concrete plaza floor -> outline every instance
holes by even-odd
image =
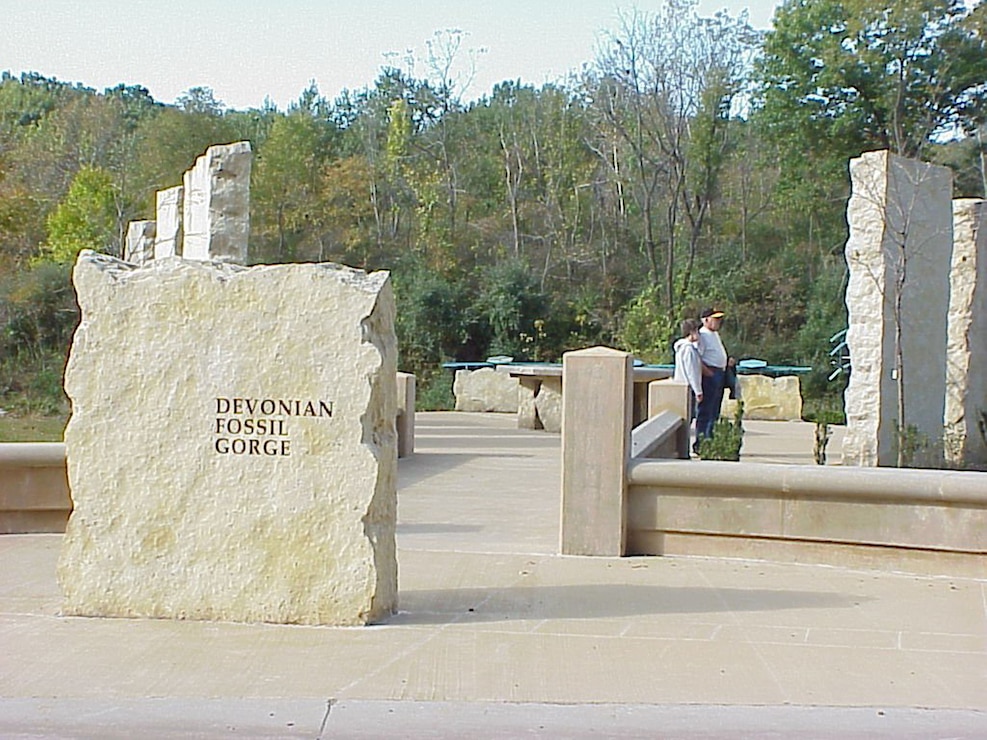
[[[384,624],[360,629],[61,617],[55,571],[61,535],[0,536],[0,738],[12,737],[793,737],[987,737],[987,581],[743,560],[674,557],[584,558],[558,556],[559,435],[515,429],[511,416],[421,412],[417,418],[417,453],[399,463],[399,525],[400,611]],[[795,422],[747,422],[746,459],[811,463],[812,426]]]

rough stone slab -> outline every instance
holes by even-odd
[[[795,376],[783,376],[775,378],[763,375],[743,375],[738,378],[741,389],[741,398],[744,404],[744,418],[749,420],[772,421],[793,421],[801,419],[802,403],[799,378]],[[731,419],[735,417],[737,401],[729,398],[729,391],[724,396],[721,412],[721,416]]]
[[[249,268],[171,258],[139,268],[84,250],[73,274],[82,314],[66,371],[66,388],[74,410],[64,437],[74,510],[66,532],[58,573],[66,614],[312,624],[361,624],[387,616],[395,609],[397,582],[394,534],[396,506],[396,344],[393,328],[394,304],[387,273],[369,274],[336,265],[281,265]]]
[[[124,257],[125,261],[138,265],[142,265],[154,258],[154,248],[156,232],[156,221],[131,221],[128,225]]]
[[[482,368],[474,371],[458,370],[455,375],[453,387],[457,411],[516,413],[518,409],[518,380],[507,373],[498,372],[492,368]]]
[[[154,250],[154,259],[182,255],[182,215],[184,199],[184,189],[182,185],[156,192],[156,232]]]
[[[561,433],[562,423],[563,394],[561,377],[549,377],[544,379],[535,397],[534,402],[540,424],[547,432]]]
[[[949,270],[952,241],[951,171],[947,168],[901,158],[886,151],[866,153],[850,162],[852,191],[847,210],[849,236],[845,250],[850,273],[846,296],[849,324],[847,340],[852,370],[845,398],[847,429],[843,449],[843,463],[868,466],[896,464],[896,425],[912,426],[929,446],[929,455],[918,463],[932,466],[942,462],[942,418],[945,403],[946,339],[949,287]],[[905,419],[900,419],[895,371],[895,299],[897,278],[903,275],[900,327],[904,374]]]
[[[987,337],[987,202],[977,199],[953,200],[954,238],[950,278],[950,298],[948,322],[946,397],[944,425],[945,450],[947,462],[953,466],[987,469]]]
[[[246,265],[249,234],[249,189],[252,154],[249,142],[243,141],[226,145],[210,147],[184,175],[183,236],[182,255],[188,259],[220,261]]]

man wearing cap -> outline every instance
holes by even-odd
[[[697,438],[693,451],[698,451],[699,442],[704,438],[712,435],[713,426],[719,417],[725,383],[725,374],[728,361],[728,355],[718,333],[725,314],[720,310],[712,307],[703,309],[700,315],[702,323],[699,333],[699,354],[703,364],[702,387],[703,391],[702,400],[698,406],[696,426]]]

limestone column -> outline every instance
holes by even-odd
[[[154,248],[154,258],[159,259],[182,254],[182,217],[184,188],[179,186],[156,192],[156,232]]]
[[[249,142],[244,141],[226,145],[210,147],[184,175],[183,238],[183,256],[189,259],[221,261],[236,264],[246,264],[249,233],[249,189],[252,154]]]
[[[987,202],[977,199],[953,200],[954,237],[950,279],[950,298],[948,324],[946,396],[944,424],[945,458],[953,466],[987,469],[987,344]]]
[[[942,423],[945,399],[946,345],[950,258],[952,247],[951,171],[947,168],[905,159],[884,151],[870,152],[850,161],[852,191],[847,210],[850,231],[845,251],[850,273],[846,296],[849,325],[847,339],[852,371],[845,397],[847,428],[843,450],[844,465],[895,465],[897,455],[896,424],[915,428],[915,438],[926,445],[925,458],[914,462],[933,466],[942,461]],[[899,418],[899,382],[895,359],[900,348],[905,410],[904,419]]]
[[[124,260],[132,264],[143,265],[154,258],[154,248],[156,229],[156,221],[131,221],[128,225],[125,248]]]
[[[562,481],[561,553],[575,555],[623,556],[626,548],[627,464],[630,445],[633,391],[633,370],[631,354],[604,347],[565,353],[563,357]]]

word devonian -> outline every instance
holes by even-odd
[[[275,399],[226,398],[216,398],[216,413],[221,414],[275,416],[331,417],[333,404],[322,400],[314,401]]]

